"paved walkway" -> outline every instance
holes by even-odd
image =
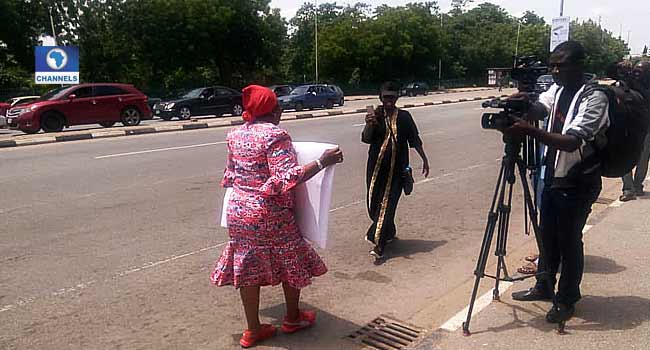
[[[555,326],[545,321],[545,315],[551,304],[547,302],[524,303],[513,301],[510,295],[511,291],[529,288],[533,282],[520,282],[503,295],[502,302],[493,302],[472,318],[471,327],[472,336],[464,337],[461,329],[444,330],[440,329],[430,334],[416,349],[420,350],[441,349],[525,349],[530,350],[541,349],[650,349],[650,270],[648,264],[648,257],[650,250],[650,195],[637,200],[625,203],[615,202],[604,211],[591,218],[585,234],[585,273],[581,287],[583,298],[577,305],[576,316],[565,325],[567,334],[561,335],[556,332]]]

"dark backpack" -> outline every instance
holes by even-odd
[[[637,164],[638,159],[644,145],[644,141],[650,125],[650,113],[647,100],[638,91],[631,89],[623,82],[617,82],[616,84],[608,85],[591,84],[585,88],[583,95],[596,91],[602,91],[609,99],[609,126],[605,133],[607,143],[601,147],[596,147],[596,154],[600,160],[602,177],[619,178],[630,172]],[[574,111],[577,115],[578,108]]]

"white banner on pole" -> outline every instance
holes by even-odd
[[[550,50],[551,52],[560,44],[569,40],[570,24],[570,17],[565,16],[553,18],[552,23],[550,41]]]

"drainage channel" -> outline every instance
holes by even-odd
[[[411,345],[415,344],[419,340],[425,335],[425,330],[421,328],[414,326],[385,315],[381,315],[365,326],[346,337],[349,340],[365,346],[366,348],[380,350],[396,350],[405,349]]]

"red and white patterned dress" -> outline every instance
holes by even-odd
[[[299,165],[288,132],[273,124],[264,122],[250,122],[232,130],[227,136],[228,150],[228,159],[222,186],[234,188],[227,212],[227,220],[230,239],[221,256],[211,277],[211,281],[218,286],[231,285],[237,287],[275,285],[285,281],[292,287],[300,289],[310,284],[310,278],[326,273],[327,269],[324,263],[308,242],[303,239],[294,217],[294,198],[292,190],[300,182],[304,175],[304,167]]]

